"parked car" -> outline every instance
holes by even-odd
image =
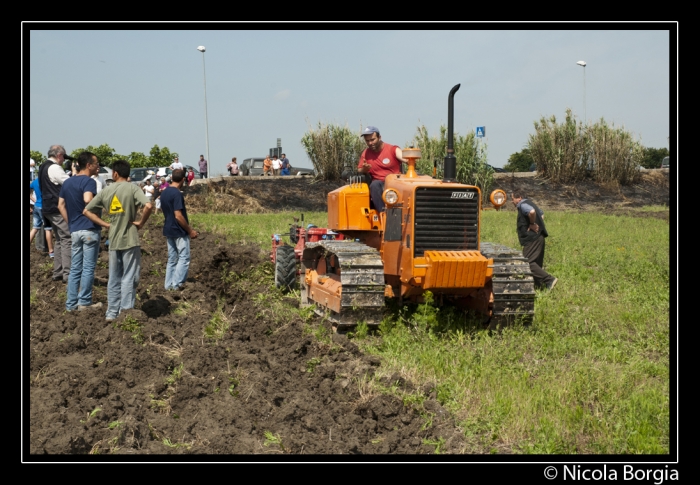
[[[244,160],[239,166],[239,173],[244,176],[258,176],[263,175],[263,168],[264,156],[259,158],[248,158]]]
[[[153,177],[157,171],[157,167],[149,167],[145,168],[141,167],[132,169],[129,177],[131,182],[137,184],[143,182],[145,178],[149,175],[151,175],[151,180],[153,180]]]
[[[671,157],[667,156],[662,159],[661,166],[660,168],[664,168],[668,169],[670,164],[670,158]]]
[[[98,173],[98,177],[101,181],[103,188],[113,183],[113,177],[112,172],[113,172],[111,168],[106,166],[100,166]]]
[[[501,173],[506,173],[506,170],[500,167],[495,167],[488,164],[486,165],[494,171],[494,172]]]
[[[184,168],[188,170],[188,171],[191,170],[195,173],[194,174],[195,179],[199,179],[200,177],[200,173],[198,169],[190,165],[184,165]]]
[[[158,167],[156,174],[157,178],[159,179],[162,177],[169,177],[172,172],[172,170],[169,166],[167,167]]]
[[[290,171],[290,175],[297,175],[302,176],[306,175],[315,176],[316,174],[314,169],[305,168],[299,167],[293,167]]]

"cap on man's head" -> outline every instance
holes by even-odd
[[[373,126],[368,126],[366,127],[365,127],[360,136],[362,136],[369,135],[373,133],[377,133],[379,135],[380,133],[378,128]]]

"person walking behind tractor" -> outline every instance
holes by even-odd
[[[171,186],[161,193],[161,206],[164,217],[163,235],[167,238],[168,254],[168,260],[166,268],[165,285],[166,290],[183,289],[187,278],[190,261],[190,240],[196,238],[198,234],[189,224],[183,195],[180,191],[184,181],[184,171],[175,169],[172,174]]]
[[[97,158],[93,153],[85,151],[78,156],[78,173],[64,182],[59,194],[58,208],[62,216],[68,223],[72,241],[71,252],[71,267],[67,287],[66,310],[71,311],[102,307],[102,302],[93,304],[92,299],[94,277],[99,250],[101,231],[100,225],[93,222],[83,215],[86,204],[90,202],[97,193],[97,184],[91,176],[99,172],[99,164]]]
[[[53,228],[54,254],[53,273],[52,280],[67,282],[70,273],[71,251],[71,236],[67,221],[64,220],[59,211],[58,206],[59,193],[62,185],[69,177],[62,166],[64,162],[68,158],[64,147],[60,145],[52,145],[48,152],[48,159],[40,166],[38,176],[40,191],[42,195],[44,226],[49,226]]]
[[[112,165],[114,183],[104,188],[86,207],[83,214],[93,222],[109,229],[109,278],[107,291],[108,305],[106,316],[106,321],[113,321],[120,312],[134,307],[141,268],[141,254],[138,230],[144,226],[152,211],[152,205],[146,198],[142,190],[128,181],[131,166],[126,160],[117,160]],[[104,221],[92,212],[97,209],[106,209],[110,218],[110,224]],[[140,220],[136,221],[138,207],[144,207]]]
[[[520,192],[513,192],[512,197],[512,201],[516,208],[517,212],[517,220],[516,225],[517,233],[520,243],[523,247],[523,255],[528,261],[535,280],[535,286],[539,289],[544,288],[553,289],[559,279],[546,272],[543,268],[543,262],[545,251],[545,238],[549,236],[544,223],[544,213],[532,200],[524,198]]]
[[[42,205],[43,204],[41,191],[39,187],[39,181],[36,177],[30,184],[30,189],[32,189],[35,197],[34,209],[32,214],[33,226],[32,230],[30,232],[30,244],[31,244],[39,230],[44,229],[45,239],[50,258],[54,258],[54,251],[52,237],[52,230],[51,226],[44,223]]]
[[[360,136],[363,137],[367,147],[362,153],[358,165],[358,172],[364,174],[369,174],[371,181],[369,185],[371,200],[378,213],[385,209],[385,204],[382,198],[382,194],[384,190],[384,181],[386,176],[393,173],[397,174],[401,173],[401,163],[406,161],[402,158],[402,150],[397,146],[391,145],[382,141],[379,129],[373,126],[367,126]]]
[[[205,160],[203,155],[200,155],[200,158],[198,162],[199,164],[200,178],[205,179],[203,178],[207,178],[208,167],[208,163],[207,160]]]

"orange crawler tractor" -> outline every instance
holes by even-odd
[[[481,191],[478,187],[456,183],[456,160],[453,147],[453,99],[459,84],[450,91],[448,102],[448,145],[443,180],[415,173],[415,162],[421,155],[417,148],[402,149],[408,166],[405,174],[391,174],[386,177],[383,195],[387,210],[379,212],[371,207],[369,189],[362,177],[352,177],[349,184],[328,194],[328,228],[308,227],[294,223],[290,229],[290,238],[296,247],[286,245],[278,235],[273,236],[271,257],[276,269],[276,286],[289,288],[299,282],[302,305],[315,305],[316,311],[327,316],[339,331],[354,326],[360,319],[371,325],[380,323],[386,298],[396,298],[400,301],[419,301],[427,290],[438,300],[473,309],[484,315],[490,329],[503,326],[516,317],[530,319],[534,312],[534,281],[527,261],[519,250],[492,243],[480,242]],[[506,203],[506,194],[499,189],[490,194],[491,203],[497,208]]]

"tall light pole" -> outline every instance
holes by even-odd
[[[578,65],[583,67],[584,79],[584,124],[585,126],[587,122],[586,117],[586,91],[585,72],[586,62],[584,61],[578,61],[577,64]]]
[[[207,178],[210,178],[211,168],[209,165],[211,165],[211,162],[209,154],[208,126],[207,102],[206,93],[206,79],[205,64],[204,53],[206,50],[205,46],[198,46],[197,48],[202,54],[203,65],[204,83],[204,96],[205,118],[206,147],[207,159]]]

